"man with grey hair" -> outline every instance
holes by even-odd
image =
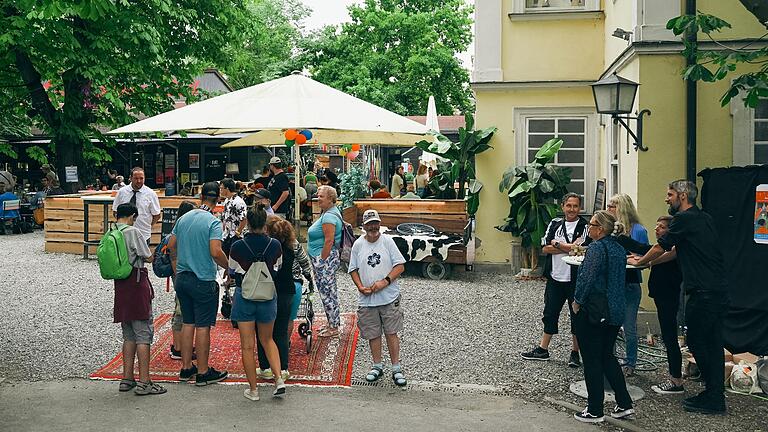
[[[573,303],[576,278],[576,269],[565,263],[562,258],[568,255],[574,245],[579,245],[587,242],[586,232],[588,223],[585,219],[579,216],[581,205],[581,197],[574,193],[568,193],[563,196],[561,203],[564,217],[553,219],[545,231],[546,235],[542,240],[542,250],[547,256],[543,274],[547,280],[544,296],[544,307],[542,320],[544,325],[543,334],[539,345],[530,351],[520,353],[523,358],[529,360],[547,361],[550,357],[548,348],[553,335],[558,333],[558,322],[564,303],[568,304],[572,338],[572,348],[568,363],[569,367],[575,368],[581,365],[578,343],[574,332],[572,303]]]
[[[669,183],[665,202],[669,205],[669,212],[673,217],[667,233],[658,238],[657,243],[642,258],[629,258],[628,264],[645,265],[675,247],[682,275],[684,289],[688,298],[685,310],[688,345],[696,361],[706,386],[705,390],[698,395],[684,400],[683,406],[686,411],[707,414],[726,414],[723,379],[724,373],[722,323],[728,304],[727,282],[716,229],[713,218],[699,209],[696,205],[698,190],[695,183],[684,179]]]

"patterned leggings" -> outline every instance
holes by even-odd
[[[315,285],[319,292],[322,300],[328,322],[329,327],[337,329],[340,325],[340,311],[337,286],[336,273],[340,266],[339,252],[337,248],[332,248],[329,257],[323,261],[319,256],[310,258],[315,274]]]

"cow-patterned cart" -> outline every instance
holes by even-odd
[[[430,279],[439,280],[449,277],[454,265],[464,265],[466,269],[471,269],[475,253],[474,220],[467,217],[465,201],[461,200],[410,200],[388,199],[355,200],[355,206],[343,210],[343,218],[354,227],[360,227],[362,223],[362,214],[369,209],[377,210],[382,220],[380,224],[388,229],[382,233],[391,236],[401,252],[408,262],[420,264],[422,275]],[[420,233],[408,233],[398,232],[396,228],[402,224],[425,224],[434,228],[434,234]]]

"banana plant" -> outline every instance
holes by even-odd
[[[559,209],[558,200],[567,192],[567,186],[570,182],[571,168],[557,166],[552,163],[564,140],[555,137],[545,143],[535,156],[533,161],[525,166],[510,167],[503,174],[499,187],[500,192],[507,193],[510,204],[509,214],[502,225],[496,227],[499,231],[510,232],[513,236],[521,238],[521,245],[525,251],[523,264],[535,269],[538,257],[538,251],[548,223],[555,217]]]
[[[415,144],[423,150],[450,160],[450,164],[441,164],[439,174],[432,179],[429,186],[438,193],[445,193],[448,188],[453,188],[454,183],[458,182],[457,198],[467,201],[467,211],[470,216],[474,215],[479,207],[479,193],[483,186],[476,178],[474,167],[474,159],[476,155],[493,148],[488,144],[497,128],[491,127],[479,130],[474,130],[474,117],[468,112],[465,116],[465,127],[459,128],[459,141],[455,143],[440,133],[434,133],[437,142],[430,142],[423,140]]]

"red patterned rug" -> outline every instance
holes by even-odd
[[[311,352],[307,354],[305,340],[294,331],[291,342],[289,368],[291,375],[288,384],[327,386],[350,386],[355,353],[358,338],[357,317],[355,313],[342,314],[342,325],[340,329],[340,337],[332,338],[313,337]],[[233,329],[230,322],[219,315],[217,325],[211,330],[211,343],[210,364],[220,370],[227,370],[230,376],[223,382],[247,382],[242,363],[238,329]],[[169,358],[169,349],[172,339],[171,314],[162,314],[155,321],[155,340],[151,348],[150,367],[151,380],[173,382],[177,381],[181,362]],[[121,353],[89,377],[93,379],[121,380],[123,372],[123,358]],[[325,324],[325,317],[317,316],[314,323],[315,332]],[[300,321],[296,320],[296,328]],[[134,371],[138,372],[137,364]]]

